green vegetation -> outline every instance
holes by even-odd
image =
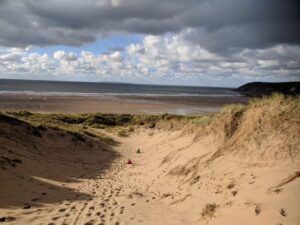
[[[198,125],[209,125],[212,121],[214,117],[213,115],[203,115],[205,116],[200,116],[192,118],[190,120],[193,124]]]
[[[32,124],[39,130],[45,130],[49,127],[53,129],[59,129],[73,133],[76,140],[84,141],[87,136],[108,144],[116,144],[113,139],[105,134],[105,132],[110,132],[122,137],[128,137],[137,127],[165,129],[179,129],[188,124],[192,125],[188,128],[210,127],[216,130],[220,130],[225,129],[228,137],[232,136],[234,132],[243,118],[244,113],[258,106],[267,105],[270,109],[268,114],[272,115],[272,110],[277,112],[279,109],[285,115],[290,118],[296,118],[295,115],[299,115],[300,97],[285,96],[281,94],[274,94],[270,96],[257,99],[252,99],[248,105],[234,104],[225,106],[219,113],[210,114],[198,116],[182,116],[166,114],[160,115],[146,115],[116,114],[89,113],[81,114],[49,114],[33,113],[25,111],[15,112],[7,112],[6,114]]]
[[[122,137],[126,137],[130,136],[131,133],[135,130],[134,127],[131,126],[127,128],[123,128],[121,127],[120,129],[117,133],[118,136]]]
[[[232,113],[245,110],[246,108],[246,106],[241,104],[231,104],[224,106],[221,111],[222,114],[231,113]]]
[[[114,133],[121,137],[128,137],[135,129],[135,127],[155,128],[157,124],[162,122],[186,120],[187,117],[166,114],[160,115],[142,115],[120,114],[106,114],[96,113],[74,114],[51,114],[33,113],[26,111],[21,111],[17,112],[7,112],[6,114],[24,121],[42,130],[47,130],[47,128],[62,130],[72,133],[74,137],[73,139],[84,142],[86,137],[88,137],[96,139],[107,144],[117,144],[110,136],[103,134],[106,132]]]
[[[154,128],[158,122],[163,121],[180,120],[185,119],[188,117],[167,114],[159,115],[143,115],[121,114],[103,114],[99,113],[79,114],[49,114],[33,113],[26,111],[22,111],[18,112],[8,112],[7,114],[18,118],[36,125],[43,126],[55,126],[69,130],[86,129],[94,128],[95,129],[106,129],[118,127],[128,127],[126,132],[130,133],[134,131],[134,126],[143,126],[151,128]]]

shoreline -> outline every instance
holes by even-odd
[[[90,113],[94,112],[109,113],[150,114],[163,114],[165,113],[183,115],[201,115],[201,114],[217,112],[223,107],[228,104],[236,104],[234,103],[246,104],[249,100],[249,98],[238,96],[219,96],[215,97],[201,96],[160,96],[138,95],[113,95],[93,96],[71,95],[45,95],[13,93],[0,93],[0,110],[5,111],[19,111],[24,110],[43,113]]]

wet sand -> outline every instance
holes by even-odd
[[[188,115],[194,115],[219,111],[224,105],[235,103],[241,103],[243,104],[248,102],[248,98],[242,97],[214,97],[192,96],[127,96],[123,95],[119,96],[78,96],[66,95],[62,96],[54,95],[42,95],[20,94],[2,93],[0,96],[0,110],[5,111],[13,111],[26,110],[34,112],[73,113],[88,113],[92,112],[113,113],[151,114],[159,114],[164,113]]]

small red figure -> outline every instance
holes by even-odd
[[[128,164],[133,164],[131,160],[129,159],[127,163]]]

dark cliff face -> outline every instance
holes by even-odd
[[[244,95],[250,97],[260,97],[264,95],[269,95],[273,93],[280,93],[288,95],[300,95],[300,82],[288,82],[276,83],[258,82],[254,82],[252,83],[248,83],[239,87],[235,90]]]

